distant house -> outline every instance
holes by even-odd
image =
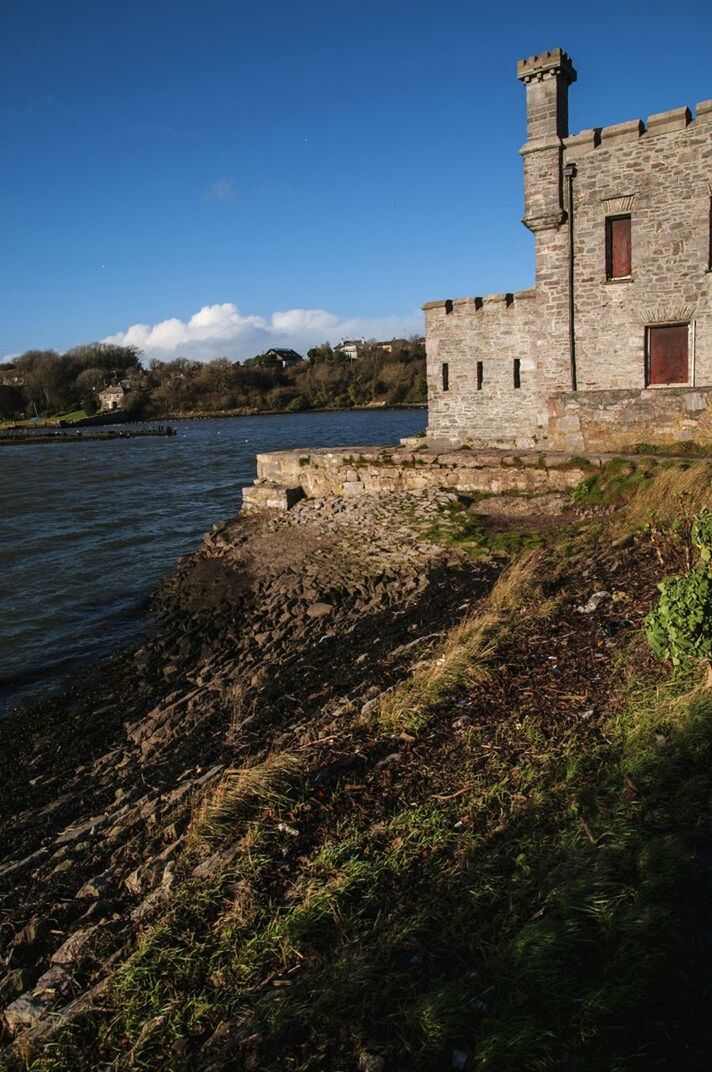
[[[359,340],[350,340],[344,339],[334,347],[334,352],[339,353],[351,361],[355,361],[358,357],[360,351],[366,344],[366,340],[363,338]]]
[[[108,411],[120,409],[124,407],[127,393],[125,386],[121,383],[108,386],[98,393],[101,411]]]
[[[424,338],[413,338],[410,344],[408,340],[401,338],[395,338],[385,341],[379,341],[374,344],[377,349],[383,352],[391,353],[396,350],[409,346],[411,344],[420,344],[424,343]]]
[[[5,386],[14,386],[18,387],[23,385],[23,377],[19,369],[14,365],[10,363],[0,365],[0,385]]]
[[[265,356],[281,363],[283,368],[291,368],[303,361],[305,359],[293,349],[283,348],[272,348],[266,352]]]

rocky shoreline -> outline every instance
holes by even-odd
[[[215,527],[156,593],[156,633],[143,647],[105,664],[57,698],[0,723],[0,961],[0,1068],[5,1072],[260,1072],[425,1072],[437,1068],[481,1069],[654,1067],[699,1072],[709,1066],[710,775],[712,700],[697,666],[677,676],[655,658],[641,629],[663,578],[690,567],[691,518],[709,506],[711,463],[611,460],[567,493],[484,495],[433,489],[299,500],[290,511],[256,511]]]
[[[301,502],[288,514],[244,515],[207,533],[199,551],[183,560],[155,597],[157,630],[146,646],[103,667],[71,692],[0,723],[0,749],[6,760],[0,793],[0,935],[3,1068],[23,1068],[28,1055],[97,996],[135,929],[159,915],[184,877],[181,860],[196,803],[229,770],[277,749],[312,747],[335,721],[366,711],[490,588],[499,568],[497,560],[476,560],[425,535],[430,525],[456,496],[448,491]],[[352,753],[338,760],[346,765],[360,762],[356,736]],[[201,875],[210,875],[210,859],[199,864]]]

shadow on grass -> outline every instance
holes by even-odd
[[[594,735],[575,729],[560,733],[545,725],[517,730],[513,712],[505,753],[483,760],[473,736],[454,778],[468,777],[473,790],[455,800],[434,800],[428,770],[399,806],[388,803],[360,818],[346,807],[352,786],[337,787],[330,803],[338,819],[301,847],[284,876],[285,839],[275,821],[261,821],[243,832],[248,848],[216,883],[189,883],[177,894],[169,916],[152,931],[121,970],[105,1009],[81,1021],[30,1067],[37,1070],[120,1068],[356,1070],[364,1053],[383,1058],[385,1071],[447,1069],[454,1048],[467,1056],[467,1068],[500,1072],[553,1069],[611,1072],[644,1068],[693,1072],[708,1067],[712,886],[712,697],[688,678],[631,690],[626,710]],[[292,816],[308,801],[291,801]]]

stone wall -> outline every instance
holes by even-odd
[[[288,510],[302,498],[355,497],[369,494],[447,489],[465,493],[540,493],[568,489],[579,483],[600,459],[587,460],[564,453],[553,454],[458,450],[442,452],[425,449],[412,450],[391,448],[365,447],[334,450],[286,451],[257,455],[258,476],[254,486],[243,489],[243,509],[248,512],[266,509]]]
[[[432,302],[425,306],[426,320],[429,436],[456,443],[472,440],[485,441],[497,447],[528,447],[536,445],[536,428],[541,439],[546,433],[546,396],[538,387],[537,312],[534,290],[507,295],[457,299],[452,302]],[[520,361],[520,388],[514,388],[514,358]],[[448,365],[449,389],[443,390],[442,373],[443,363]],[[482,363],[481,387],[477,384],[477,361]]]
[[[651,116],[646,124],[636,120],[568,136],[568,86],[577,78],[569,57],[558,49],[519,62],[517,74],[527,88],[527,141],[520,151],[524,164],[524,223],[535,235],[535,288],[517,293],[429,302],[425,306],[430,440],[458,445],[553,448],[566,433],[555,427],[558,439],[550,440],[549,399],[572,389],[569,336],[569,207],[564,166],[574,164],[573,193],[574,277],[573,286],[578,393],[646,389],[646,329],[657,324],[690,324],[689,387],[712,385],[712,327],[710,243],[712,192],[712,101],[698,103],[695,118],[687,107]],[[630,213],[632,234],[632,277],[608,281],[606,271],[606,217]],[[599,448],[613,450],[621,441],[654,441],[653,429],[643,435],[639,424],[660,405],[630,407],[611,396],[612,418],[598,423],[622,431],[622,438],[604,443],[595,435]],[[521,386],[513,387],[513,360],[520,360]],[[681,430],[688,437],[691,411],[687,408]],[[598,397],[591,405],[600,416],[605,401]],[[448,366],[449,382],[445,390],[442,365]],[[482,368],[482,383],[478,389],[478,361]],[[630,429],[619,427],[630,417]]]
[[[686,107],[648,118],[647,126],[637,120],[596,131],[588,130],[565,141],[565,159],[576,164],[574,195],[576,346],[579,389],[645,388],[645,328],[656,324],[691,323],[689,385],[712,385],[712,308],[710,304],[710,207],[712,192],[712,102],[699,103],[694,120]],[[630,279],[606,280],[605,217],[630,212],[632,241],[632,271]]]
[[[665,446],[687,441],[712,443],[712,387],[698,389],[683,388],[601,391],[584,391],[561,393],[552,397],[549,402],[548,440],[553,449],[571,451],[626,451],[644,443]]]

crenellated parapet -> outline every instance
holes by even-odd
[[[558,47],[517,61],[517,77],[526,85],[554,78],[560,78],[568,85],[576,81],[577,73],[569,56],[565,51]]]
[[[444,309],[446,315],[452,312],[455,308],[463,306],[472,306],[475,312],[482,310],[497,312],[512,306],[517,302],[530,300],[536,298],[536,291],[534,287],[520,291],[496,293],[484,296],[468,296],[451,299],[443,299],[426,302],[422,306],[423,311],[427,313],[432,310]]]
[[[709,124],[712,119],[712,99],[697,103],[694,113],[687,105],[649,116],[647,122],[637,119],[597,128],[590,128],[571,135],[564,139],[565,159],[575,159],[578,155],[597,149],[609,149],[638,142],[643,142],[660,135],[684,131],[690,128],[690,133],[694,133],[699,124]]]

